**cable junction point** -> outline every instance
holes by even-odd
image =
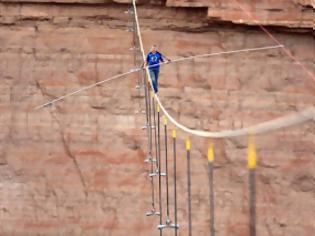
[[[150,125],[148,124],[145,125],[140,129],[144,130],[150,127]],[[155,127],[156,126],[152,125],[151,124],[151,129],[155,129]]]
[[[35,107],[35,111],[36,110],[43,108],[48,106],[47,105],[55,103],[65,99],[66,98],[87,90],[102,84],[105,83],[109,82],[113,80],[126,78],[129,74],[144,70],[149,68],[149,66],[145,68],[140,67],[131,69],[125,73],[119,74],[103,80],[96,83],[91,84],[78,90],[72,92],[56,98],[57,99],[51,100],[51,101]],[[258,48],[253,48],[238,50],[226,51],[206,54],[202,54],[189,57],[180,58],[175,60],[172,60],[171,64],[175,63],[176,62],[192,60],[198,58],[209,57],[214,56],[218,56],[226,54],[231,54],[245,52],[249,52],[265,50],[266,50],[278,48],[281,46],[276,45],[278,46],[270,46]],[[180,125],[176,125],[178,124],[175,120],[170,117],[168,113],[164,114],[167,116],[169,120],[179,128],[187,132],[193,134],[190,132],[186,130],[184,126]],[[161,103],[159,99],[155,93],[154,97],[158,104],[157,104],[160,110]],[[212,138],[218,137],[216,138],[221,138],[223,137],[218,135],[216,136],[214,132]],[[315,114],[315,108],[313,107],[310,109],[314,109],[313,113]],[[161,63],[161,66],[167,64],[165,63]],[[247,132],[246,134],[239,135],[237,136],[247,135]],[[166,111],[164,107],[161,110]],[[202,136],[203,135],[194,134],[198,136]],[[222,133],[226,131],[221,131],[221,133]],[[212,136],[210,135],[209,135],[210,138]],[[228,136],[223,136],[226,137],[230,137]],[[238,135],[233,135],[236,136]]]
[[[128,27],[126,30],[126,31],[131,32],[135,32],[135,29],[132,27]]]
[[[136,68],[132,68],[128,71],[131,73],[136,72],[143,70],[141,68],[135,67]]]
[[[138,47],[133,47],[128,49],[131,51],[139,51],[141,49]]]
[[[133,7],[129,8],[129,9],[125,11],[125,15],[126,14],[134,15],[135,13]]]
[[[158,225],[158,229],[161,230],[168,228],[175,229],[179,229],[179,225],[177,224],[178,225],[171,223],[173,222],[169,219],[167,219],[165,224],[162,224]]]
[[[146,111],[144,110],[139,110],[135,111],[135,114],[146,114]]]
[[[154,209],[150,210],[152,211],[146,213],[146,216],[159,216],[160,214],[160,212],[159,212]]]
[[[160,176],[159,174],[159,170],[155,170],[154,172],[150,173],[149,172],[149,177],[161,176],[164,177],[166,176],[166,173],[161,172]]]
[[[136,84],[135,89],[140,89],[144,87],[144,85],[137,85]]]
[[[154,159],[152,155],[149,155],[147,159],[146,158],[144,162],[147,163],[153,163],[151,162],[155,163],[157,160],[155,158]]]

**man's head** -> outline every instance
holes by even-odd
[[[152,45],[151,50],[151,52],[155,53],[156,51],[157,53],[157,45]]]

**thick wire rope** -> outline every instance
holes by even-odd
[[[214,206],[215,208],[214,199],[214,191],[213,174],[213,162],[208,162],[208,166],[209,180],[209,195],[210,213],[210,236],[215,236],[215,211]]]
[[[46,107],[62,100],[69,97],[84,91],[108,82],[118,79],[123,79],[127,78],[126,76],[136,72],[143,70],[140,68],[136,69],[133,69],[127,72],[116,75],[103,80],[96,83],[91,84],[87,86],[83,87],[78,90],[72,92],[62,96],[58,97],[57,98],[45,103],[34,108],[34,110],[38,110],[42,108]]]
[[[160,159],[159,166],[159,171],[158,175],[159,181],[159,203],[160,221],[160,225],[162,225],[163,216],[162,207],[162,188],[161,183],[162,185],[161,178],[161,156],[160,139],[160,112],[158,109],[157,114],[157,119],[158,129],[157,133],[158,139],[159,161]],[[160,229],[160,236],[161,236],[163,235],[163,231],[161,227]]]
[[[155,93],[155,98],[158,104],[163,112],[172,123],[177,127],[190,134],[202,137],[215,138],[227,138],[248,135],[254,135],[261,134],[273,131],[287,127],[303,123],[310,120],[315,120],[315,108],[313,107],[292,115],[281,117],[280,118],[265,122],[259,124],[248,128],[244,128],[236,130],[229,130],[217,132],[212,132],[201,130],[194,130],[187,127],[181,124],[174,119],[167,111],[164,107],[159,98]],[[144,63],[145,61],[145,54],[139,22],[136,4],[135,0],[133,0],[133,4],[135,16],[140,47],[142,54]],[[148,67],[145,67],[146,71],[148,75],[150,85],[153,91],[153,87]],[[279,45],[272,47],[281,47]]]
[[[291,115],[285,116],[249,127],[236,130],[225,130],[216,132],[212,132],[201,130],[196,130],[190,129],[176,121],[167,111],[164,107],[159,98],[155,93],[155,98],[157,102],[161,109],[171,122],[180,129],[190,134],[202,137],[215,138],[227,138],[240,136],[264,134],[270,132],[295,125],[303,123],[311,120],[315,120],[315,108],[313,107]],[[47,106],[64,99],[75,94],[99,85],[116,79],[121,78],[130,74],[141,70],[141,68],[137,69],[133,69],[128,72],[117,75],[82,88],[78,90],[55,99],[37,107],[34,109],[40,109]],[[139,24],[136,6],[135,1],[133,0],[133,3],[137,28],[137,32],[139,39],[140,48],[142,53],[143,61],[145,61],[145,57]],[[237,50],[226,52],[217,53],[209,54],[202,54],[210,56],[213,55],[218,55],[231,53],[235,53],[239,51],[245,52],[245,49],[241,50]],[[151,67],[145,67],[146,70],[149,77],[149,81],[151,88],[152,86],[151,79],[148,70]],[[178,61],[191,60],[194,58],[190,57],[186,59],[184,58],[175,60],[172,62]],[[281,45],[268,47],[269,48],[284,47]],[[194,57],[195,58],[202,57],[202,55],[198,55]],[[255,48],[258,50],[263,50],[263,48]],[[253,51],[255,49],[248,49],[249,50]],[[264,51],[267,48],[267,47],[264,47]]]
[[[166,177],[166,198],[167,216],[166,223],[169,224],[170,224],[170,218],[169,201],[169,186],[168,169],[168,150],[167,133],[167,125],[165,120],[164,129],[164,134],[165,152],[165,165],[166,171],[165,169]]]
[[[174,189],[174,216],[175,232],[175,236],[178,236],[178,227],[177,210],[177,168],[176,151],[176,130],[173,130],[173,158],[174,164],[173,168]]]
[[[187,182],[188,202],[188,235],[191,236],[192,236],[192,205],[191,188],[191,156],[190,149],[187,149]]]
[[[159,163],[160,162],[159,155],[159,151],[157,143],[157,131],[156,126],[157,128],[156,122],[157,124],[156,119],[156,106],[154,98],[152,96],[153,112],[153,126],[155,127],[154,132],[154,139],[155,147],[156,163],[156,170],[158,173]]]
[[[259,22],[257,18],[240,3],[239,0],[233,0],[247,16],[253,20],[261,29],[263,32],[267,34],[269,38],[277,44],[277,45],[282,46],[282,49],[287,56],[294,61],[297,65],[301,67],[304,72],[315,82],[315,75],[302,64],[287,48],[283,46],[277,38],[265,27],[261,24]]]
[[[140,72],[138,71],[149,69],[154,66],[149,66],[142,68],[138,68],[132,69],[127,72],[119,74],[116,75],[103,80],[81,88],[77,90],[59,97],[36,107],[35,106],[35,110],[38,110],[47,106],[55,103],[65,99],[69,97],[84,91],[100,85],[106,83],[110,82],[117,79],[126,79],[123,77],[125,77],[133,73]],[[185,61],[192,60],[199,58],[204,58],[223,55],[240,53],[267,50],[274,49],[282,47],[283,46],[267,46],[265,47],[251,48],[236,50],[225,51],[212,53],[202,54],[197,55],[188,57],[184,57],[173,60],[170,62],[163,62],[159,64],[162,66]]]
[[[249,171],[249,202],[250,220],[249,224],[250,232],[250,236],[256,236],[256,173],[255,169]]]
[[[153,165],[154,159],[152,153],[153,148],[152,127],[152,117],[151,112],[152,114],[151,102],[151,98],[149,95],[147,99],[148,99],[149,117],[149,121],[147,125],[147,129],[149,136],[149,146],[148,159],[150,163],[150,173],[152,174],[151,179],[152,197],[152,204],[151,202],[152,207],[152,211],[155,211],[155,196],[154,187],[155,189],[154,182],[154,163]]]

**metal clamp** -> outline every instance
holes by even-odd
[[[134,12],[133,8],[129,8],[129,9],[125,11],[125,15],[126,14],[134,15],[135,12]]]
[[[128,27],[126,30],[126,31],[131,32],[135,32],[135,29],[132,27]]]
[[[139,51],[141,49],[138,47],[133,47],[128,49],[131,51]],[[142,57],[141,58],[142,60]]]
[[[160,215],[160,212],[158,212],[154,209],[150,210],[152,211],[146,213],[146,216],[151,216]]]
[[[139,71],[139,68],[135,67],[137,68],[133,68],[128,71],[130,72],[135,72]]]
[[[157,168],[157,170],[151,173],[149,173],[149,177],[154,177],[159,175],[159,171]],[[164,177],[165,175],[166,177],[166,173],[161,172],[161,174],[160,175]]]
[[[144,110],[139,110],[135,111],[135,114],[145,114],[147,112]]]
[[[142,129],[143,130],[148,128],[149,126],[150,128],[150,125],[148,124],[147,124],[143,126]],[[156,126],[152,125],[151,126],[151,129],[155,129],[155,127]]]
[[[151,156],[148,156],[147,160],[146,158],[144,162],[147,163],[153,163],[157,161],[156,159]]]
[[[173,224],[171,220],[169,219],[167,219],[165,224],[158,225],[158,229],[161,230],[165,229],[166,228],[179,229],[179,225],[177,224]]]
[[[135,89],[140,89],[144,87],[144,85],[140,84],[142,85],[139,84],[135,86]]]

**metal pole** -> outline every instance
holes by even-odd
[[[176,131],[174,128],[172,136],[173,138],[173,148],[174,166],[174,171],[173,175],[174,181],[174,208],[175,232],[175,236],[178,236],[177,212],[177,177],[176,154]]]
[[[159,203],[160,221],[160,225],[162,225],[162,218],[163,220],[162,213],[162,199],[161,182],[161,161],[159,163],[159,174],[158,172],[159,180]],[[160,152],[160,108],[161,107],[157,106],[157,114],[158,132],[158,140],[159,160],[161,160]],[[164,235],[163,234],[162,228],[160,228],[160,236]]]
[[[210,210],[210,234],[211,236],[215,236],[215,215],[214,198],[214,194],[213,185],[214,180],[213,175],[213,167],[214,155],[213,144],[211,143],[208,150],[208,163],[209,181],[209,192]]]
[[[153,161],[152,158],[152,140],[153,142],[152,135],[152,124],[151,107],[151,100],[150,95],[148,95],[148,119],[149,121],[147,126],[147,130],[149,130],[149,157],[147,158],[151,158],[151,162]],[[149,94],[149,90],[148,93]]]
[[[208,162],[210,163],[208,164],[209,172],[209,180],[210,196],[209,195],[210,203],[210,218],[211,236],[215,236],[214,219],[214,201],[213,184],[213,163]]]
[[[151,158],[150,164],[151,168],[150,167],[151,171],[149,172],[153,173],[153,165],[152,148],[152,133],[151,112],[151,98],[149,98],[149,127],[147,127],[149,130],[149,142],[150,144],[149,158]],[[151,177],[152,196],[152,210],[155,211],[155,207],[154,190],[154,176]]]
[[[190,150],[190,141],[188,138],[186,141],[187,159],[187,178],[188,196],[188,226],[189,236],[192,236],[192,215],[191,198],[191,167]]]
[[[250,236],[256,236],[256,173],[255,169],[253,169],[249,171],[249,186],[250,184],[249,192],[250,196],[249,200],[250,208]]]
[[[159,166],[159,161],[160,163],[159,156],[159,151],[157,143],[157,131],[156,126],[157,128],[156,122],[157,124],[156,119],[156,106],[155,101],[153,96],[152,99],[152,104],[154,109],[153,110],[153,118],[154,116],[153,123],[154,121],[153,126],[155,127],[154,132],[154,137],[155,147],[156,163],[156,169],[158,172]]]
[[[151,105],[149,93],[147,84],[145,83],[144,83],[145,102],[146,110],[146,124],[145,126],[148,139],[147,148],[147,160],[149,160],[151,166],[150,167],[151,173],[153,173],[152,151],[152,136],[151,113]],[[154,178],[155,177],[151,176],[150,185],[151,183],[151,203],[152,207],[151,212],[154,213],[155,211],[155,203],[154,182]],[[144,81],[145,82],[145,73],[143,71],[142,73],[142,78]]]
[[[168,173],[168,152],[167,135],[167,119],[168,118],[164,117],[164,134],[165,152],[165,156],[166,174],[166,192],[167,210],[167,217],[166,224],[169,224],[170,222],[169,214],[170,216],[169,207],[169,190]]]
[[[249,137],[248,152],[248,159],[249,179],[249,211],[250,215],[249,224],[250,236],[256,236],[256,175],[257,159],[255,143],[254,137]]]

